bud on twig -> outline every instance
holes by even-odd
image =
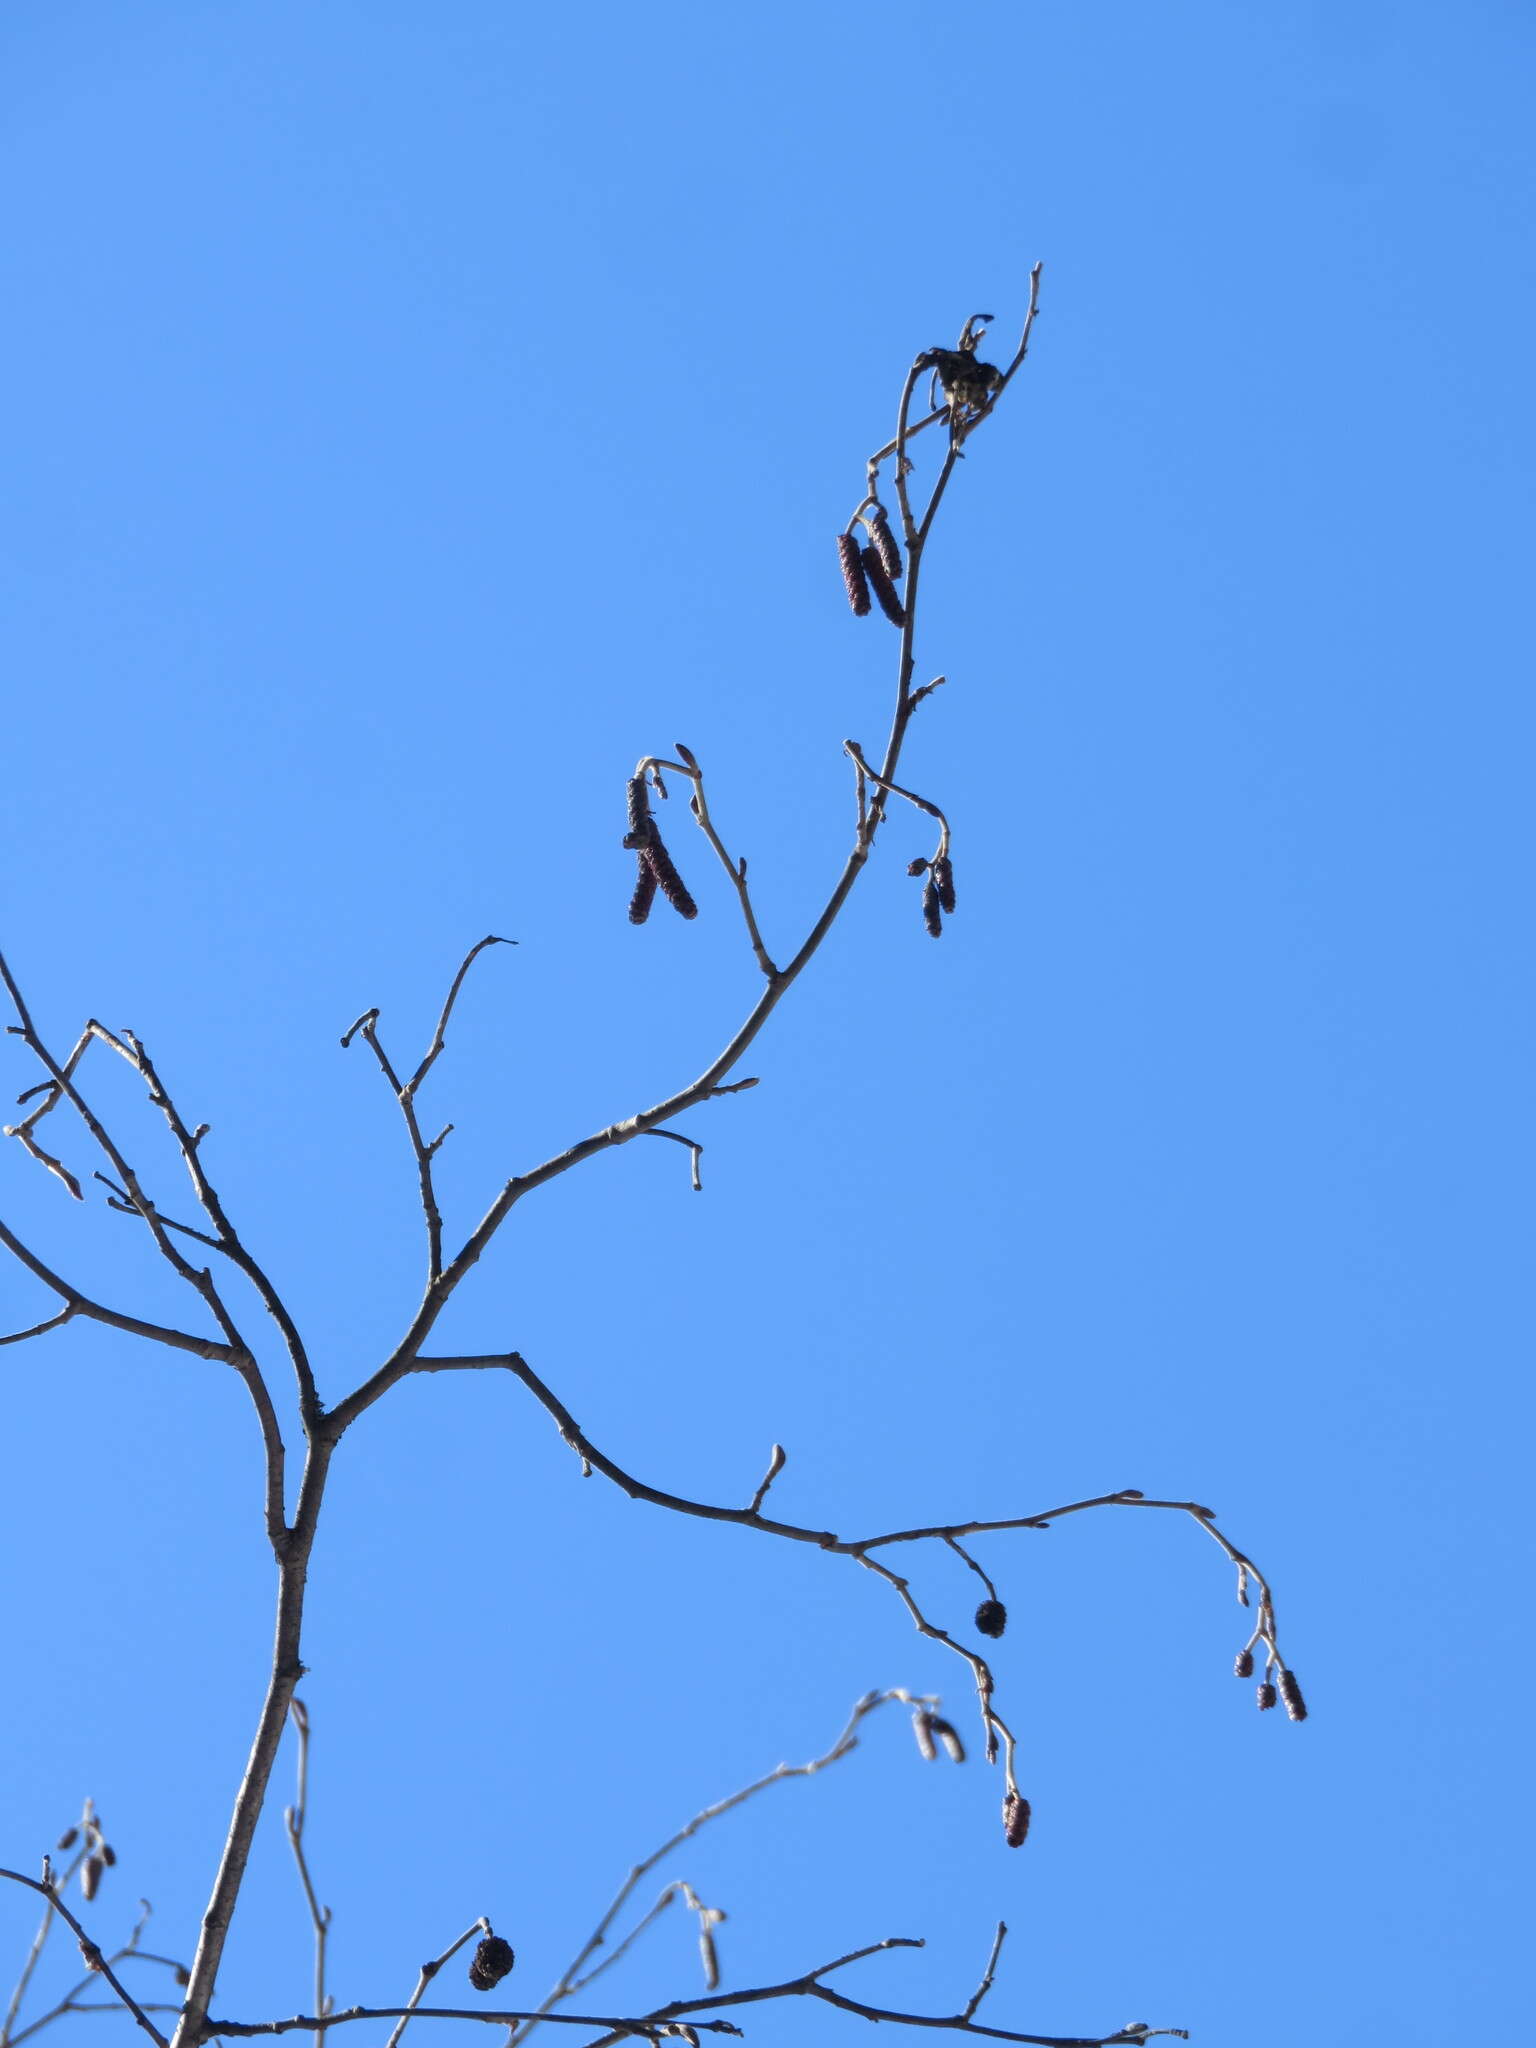
[[[507,1975],[514,1966],[515,1956],[512,1948],[503,1938],[488,1934],[477,1945],[468,1968],[469,1981],[474,1989],[484,1992],[490,1990]]]
[[[1298,1723],[1306,1719],[1308,1711],[1298,1683],[1290,1670],[1282,1669],[1279,1675],[1278,1687],[1280,1696],[1290,1720]]]
[[[78,1827],[72,1825],[61,1835],[56,1844],[56,1852],[63,1852],[71,1848],[78,1838],[79,1832]]]
[[[1251,1649],[1245,1648],[1237,1654],[1234,1664],[1234,1674],[1240,1679],[1250,1678],[1254,1670],[1254,1658]]]
[[[850,604],[855,615],[861,617],[868,614],[871,608],[870,593],[858,545],[852,536],[845,532],[837,536],[839,558]]]
[[[870,522],[871,535],[881,566],[892,583],[898,581],[904,572],[900,551],[883,510],[876,510]]]
[[[929,935],[937,938],[942,936],[941,900],[937,884],[930,875],[923,892],[922,903],[924,924]]]
[[[1271,1710],[1276,1706],[1278,1697],[1275,1685],[1266,1681],[1260,1684],[1257,1689],[1257,1705],[1260,1712]]]
[[[1010,1791],[1004,1800],[1002,1812],[1005,1840],[1008,1846],[1015,1848],[1023,1844],[1027,1836],[1031,1818],[1031,1810],[1029,1801],[1016,1792]]]
[[[945,914],[953,914],[956,902],[951,859],[946,855],[935,859],[932,867],[942,909]]]
[[[643,852],[639,855],[637,878],[628,913],[629,921],[636,925],[644,924],[650,914],[657,888],[657,878],[654,870]]]
[[[875,547],[867,544],[861,552],[860,560],[870,588],[885,615],[895,625],[902,628],[906,623],[906,612]]]

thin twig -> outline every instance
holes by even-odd
[[[982,1977],[965,2008],[963,2016],[965,2020],[970,2021],[992,1987],[1003,1944],[1008,1931],[1005,1923],[999,1919],[988,1959]]]
[[[1148,1499],[1137,1489],[1125,1489],[1069,1503],[1040,1514],[926,1526],[845,1540],[833,1532],[780,1521],[761,1514],[756,1507],[740,1508],[698,1501],[660,1489],[632,1476],[594,1444],[556,1395],[517,1352],[417,1359],[413,1371],[506,1370],[523,1383],[557,1423],[561,1436],[587,1467],[599,1471],[629,1496],[689,1516],[733,1524],[817,1547],[828,1554],[847,1556],[884,1579],[895,1590],[919,1631],[949,1649],[967,1665],[975,1683],[989,1762],[994,1758],[1000,1737],[1005,1749],[1005,1772],[1009,1789],[1014,1789],[1015,1739],[992,1705],[994,1682],[988,1661],[932,1622],[921,1610],[907,1580],[869,1554],[897,1542],[950,1541],[974,1534],[1019,1529],[1044,1530],[1061,1517],[1103,1507],[1143,1508],[1187,1514],[1215,1540],[1232,1563],[1259,1588],[1264,1635],[1281,1669],[1274,1645],[1273,1599],[1268,1583],[1251,1560],[1216,1528],[1211,1510],[1194,1502]]]
[[[437,1284],[442,1272],[442,1217],[436,1197],[432,1163],[436,1153],[453,1127],[450,1123],[430,1142],[423,1138],[416,1107],[416,1094],[443,1049],[456,1000],[472,965],[479,954],[492,945],[519,943],[491,934],[474,943],[460,963],[443,1004],[431,1042],[410,1079],[402,1083],[378,1036],[379,1009],[375,1007],[362,1013],[340,1038],[341,1047],[348,1048],[355,1036],[361,1035],[369,1046],[401,1110],[418,1172],[419,1195],[428,1241],[428,1286]]]
[[[91,1969],[100,1974],[143,2030],[162,2048],[166,2048],[166,2038],[154,2026],[141,2007],[116,1976],[111,1964],[52,1885],[6,1868],[0,1868],[0,1878],[20,1884],[40,1894],[75,1933],[83,1957]]]
[[[687,777],[692,784],[690,809],[730,879],[738,897],[755,959],[770,984],[776,980],[778,971],[763,943],[747,883],[747,863],[745,857],[733,860],[720,837],[709,812],[702,771],[692,751],[680,743],[674,743],[681,761],[646,756],[636,767],[636,777],[651,772],[661,793],[666,794],[658,769]]]
[[[929,1705],[932,1701],[899,1688],[867,1692],[855,1705],[834,1743],[823,1754],[797,1767],[782,1764],[734,1793],[705,1808],[632,1867],[592,1931],[531,2020],[515,2038],[526,2041],[537,2019],[548,2015],[552,2008],[585,1986],[623,1952],[669,1903],[675,1887],[670,1886],[637,1926],[616,1946],[608,1961],[588,1971],[587,1961],[600,1949],[607,1946],[612,1929],[640,1883],[660,1863],[708,1825],[773,1786],[792,1779],[812,1777],[842,1760],[859,1745],[858,1731],[864,1720],[890,1702]]]
[[[694,1192],[702,1191],[700,1164],[703,1148],[703,1144],[679,1133],[659,1128],[653,1128],[644,1134],[649,1137],[662,1138],[678,1143],[688,1148],[691,1154],[691,1185]]]
[[[303,1847],[302,1836],[308,1814],[309,1718],[304,1704],[295,1696],[289,1701],[288,1712],[297,1732],[296,1790],[295,1803],[284,1810],[284,1821],[302,1889],[312,1923],[314,1943],[314,2001],[316,2012],[323,2017],[331,2005],[325,1990],[328,1931],[332,1917],[330,1908],[320,1906]]]
[[[477,1933],[489,1934],[490,1921],[483,1916],[474,1922],[439,1955],[421,1965],[417,1985],[405,2008],[401,2012],[385,2048],[397,2048],[409,2022],[420,2007],[420,2002],[428,1986],[445,1964]]]
[[[982,2025],[964,2012],[948,2015],[927,2015],[867,2005],[832,1989],[821,1981],[834,1972],[894,1949],[921,1949],[925,1943],[915,1938],[891,1937],[843,1955],[799,1977],[776,1984],[670,2002],[642,2015],[620,2018],[570,2014],[536,2014],[456,2008],[414,2008],[416,2017],[512,2024],[535,2018],[554,2024],[602,2029],[590,2048],[613,2048],[639,2035],[653,2039],[675,2021],[688,2019],[695,2031],[736,2035],[741,2030],[730,2021],[690,2016],[794,1997],[811,1997],[867,2019],[920,2028],[946,2030],[981,2038],[1023,2044],[1025,2048],[1112,2048],[1112,2044],[1144,2040],[1154,2033],[1184,2035],[1183,2029],[1120,2030],[1096,2036],[1049,2036]],[[294,2030],[315,2032],[335,2024],[400,2017],[407,2009],[354,2007],[320,2019],[309,2015],[258,2023],[210,2019],[208,2033],[245,2037],[279,2034]]]

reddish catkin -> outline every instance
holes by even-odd
[[[1278,1697],[1276,1687],[1267,1681],[1260,1684],[1257,1689],[1257,1705],[1260,1712],[1272,1710],[1277,1704]]]
[[[947,855],[938,857],[933,864],[933,874],[943,912],[947,915],[954,913],[956,900],[951,861]]]
[[[489,1991],[514,1968],[515,1956],[513,1949],[503,1938],[489,1934],[478,1943],[468,1968],[469,1981],[476,1990]]]
[[[622,843],[628,848],[639,848],[646,844],[654,829],[650,814],[648,789],[643,775],[629,779],[627,786],[628,830]]]
[[[106,1867],[104,1859],[99,1855],[87,1856],[81,1871],[81,1889],[84,1899],[89,1902],[94,1900],[101,1878]]]
[[[638,869],[637,878],[628,913],[629,921],[636,925],[643,925],[648,919],[657,890],[657,880],[655,872],[642,851],[638,858]]]
[[[931,1723],[933,1735],[937,1738],[951,1761],[958,1764],[965,1761],[964,1745],[957,1731],[948,1720],[934,1716]]]
[[[875,512],[870,522],[871,537],[882,567],[892,583],[899,581],[903,573],[903,564],[901,554],[884,512],[880,510]]]
[[[840,562],[851,608],[855,615],[861,617],[867,615],[871,608],[870,592],[858,545],[849,533],[841,533],[836,537]]]
[[[1282,1670],[1279,1676],[1278,1689],[1288,1717],[1291,1721],[1299,1723],[1307,1718],[1308,1711],[1300,1688],[1293,1673],[1288,1670]]]
[[[697,905],[684,885],[666,848],[653,825],[652,836],[644,850],[643,857],[653,870],[658,887],[676,912],[688,921],[698,916]]]
[[[942,922],[940,893],[937,884],[930,875],[923,892],[922,903],[924,924],[928,934],[936,938],[942,936]]]
[[[860,559],[870,588],[882,611],[895,626],[902,627],[906,622],[906,612],[875,547],[867,544],[861,552]]]
[[[981,1633],[991,1638],[999,1638],[1004,1634],[1007,1621],[1007,1610],[1002,1602],[994,1598],[988,1598],[979,1604],[975,1613],[975,1625]]]
[[[1234,1664],[1234,1675],[1240,1679],[1250,1678],[1254,1670],[1254,1658],[1251,1649],[1245,1648],[1237,1654]]]
[[[1022,1846],[1027,1836],[1031,1818],[1030,1802],[1015,1791],[1010,1791],[1003,1802],[1002,1814],[1006,1844],[1011,1848]]]

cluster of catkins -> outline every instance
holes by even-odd
[[[88,1902],[93,1901],[105,1871],[117,1862],[116,1852],[102,1834],[99,1817],[89,1811],[84,1824],[85,1837],[83,1859],[80,1864],[80,1886],[83,1897]],[[81,1828],[71,1825],[60,1837],[56,1845],[56,1854],[71,1850],[80,1838]]]
[[[1260,1711],[1271,1710],[1282,1703],[1290,1720],[1299,1723],[1307,1718],[1308,1710],[1299,1685],[1293,1673],[1271,1655],[1266,1664],[1264,1677],[1257,1687],[1257,1706]],[[1234,1674],[1243,1679],[1253,1677],[1255,1662],[1252,1648],[1249,1644],[1238,1653],[1234,1663]]]
[[[494,1934],[487,1934],[477,1945],[468,1968],[469,1981],[477,1991],[488,1992],[514,1968],[515,1954],[509,1943]]]
[[[846,531],[836,536],[839,558],[851,608],[856,616],[865,616],[871,611],[871,594],[889,620],[898,627],[906,625],[906,612],[896,588],[904,573],[900,551],[883,510],[876,506],[865,522],[872,539],[861,548],[852,534]]]
[[[627,787],[629,828],[621,843],[637,853],[637,879],[628,914],[631,922],[638,925],[647,921],[658,888],[681,917],[691,920],[697,916],[697,906],[680,877],[652,816],[646,779],[643,775],[631,778]]]
[[[911,876],[927,875],[922,898],[923,924],[929,935],[937,938],[943,935],[943,916],[955,912],[956,899],[951,859],[946,854],[930,860],[920,857],[909,863],[907,872]]]

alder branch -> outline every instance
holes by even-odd
[[[320,1906],[301,1839],[308,1814],[309,1741],[310,1727],[307,1709],[295,1695],[288,1703],[288,1712],[297,1734],[296,1789],[295,1802],[284,1810],[284,1823],[313,1930],[314,1954],[314,2001],[317,2013],[324,2017],[332,2003],[325,1990],[328,1933],[332,1915],[330,1908]]]
[[[102,1975],[122,2005],[160,2048],[167,2048],[166,2038],[154,2026],[143,2009],[117,1977],[109,1961],[59,1894],[55,1884],[48,1879],[38,1880],[6,1868],[0,1868],[0,1878],[17,1883],[40,1894],[75,1935],[83,1958],[92,1972]]]
[[[837,1991],[820,1981],[834,1972],[891,1950],[924,1948],[922,1939],[890,1937],[839,1957],[799,1977],[774,1984],[668,2003],[641,2015],[623,2018],[568,2014],[530,2014],[516,2011],[415,2007],[413,2016],[512,2025],[537,2018],[546,2023],[602,2029],[588,2048],[612,2048],[639,2035],[655,2041],[661,2034],[688,2031],[740,2035],[741,2029],[727,2020],[695,2016],[793,1997],[810,1997],[869,2020],[1023,2044],[1028,2048],[1108,2048],[1165,2035],[1188,2038],[1184,2029],[1135,2026],[1093,2036],[1047,2035],[988,2026],[972,2018],[974,2007],[949,2015],[929,2015],[870,2005]],[[314,2032],[347,2022],[409,2016],[404,2008],[368,2008],[358,2006],[325,2017],[301,2016],[260,2023],[209,2019],[207,2033],[243,2037],[302,2031]]]
[[[492,945],[514,945],[519,942],[490,934],[475,943],[462,960],[450,986],[429,1046],[410,1079],[402,1082],[379,1039],[377,1029],[380,1012],[376,1007],[363,1013],[340,1038],[344,1050],[360,1034],[368,1044],[402,1112],[417,1169],[419,1194],[428,1240],[428,1285],[434,1285],[441,1276],[443,1223],[435,1192],[432,1161],[454,1126],[450,1123],[430,1142],[423,1138],[416,1107],[417,1093],[444,1048],[447,1029],[462,986],[476,958]]]
[[[776,980],[779,971],[764,946],[747,883],[747,863],[744,857],[733,861],[710,816],[701,768],[691,750],[679,742],[673,743],[680,758],[679,762],[648,755],[639,762],[635,772],[637,779],[650,775],[659,794],[666,798],[663,770],[688,778],[692,785],[691,811],[737,893],[756,962],[770,984]]]
[[[476,1934],[490,1932],[490,1920],[482,1915],[435,1958],[423,1963],[420,1967],[418,1983],[407,2005],[400,2013],[397,2024],[391,2033],[385,2048],[397,2048],[408,2024],[419,2008],[421,2000],[429,1984],[445,1964]]]
[[[122,1057],[145,1083],[151,1105],[161,1111],[183,1161],[198,1201],[215,1230],[217,1245],[252,1286],[281,1335],[295,1374],[307,1426],[319,1409],[314,1380],[301,1337],[275,1286],[234,1229],[202,1164],[199,1147],[208,1127],[188,1128],[142,1043],[133,1032],[114,1033],[90,1018],[67,1059],[60,1064],[44,1044],[10,968],[0,954],[0,973],[20,1023],[7,1029],[21,1038],[49,1075],[49,1080],[19,1097],[21,1103],[38,1093],[41,1102],[19,1125],[4,1128],[63,1178],[77,1199],[83,1199],[79,1185],[59,1163],[40,1153],[33,1135],[35,1125],[66,1099],[118,1176],[131,1210],[143,1219],[157,1248],[178,1276],[205,1300],[229,1343],[255,1362],[208,1270],[196,1268],[177,1251],[154,1205],[146,1196],[134,1170],[74,1081],[75,1072],[91,1042],[101,1042]]]
[[[961,453],[953,435],[921,516],[909,537],[894,705],[876,788],[834,888],[795,954],[770,979],[730,1040],[696,1079],[648,1108],[592,1133],[528,1171],[507,1179],[457,1253],[430,1282],[419,1308],[391,1356],[332,1410],[330,1421],[339,1433],[410,1371],[453,1293],[479,1260],[519,1200],[588,1160],[660,1126],[715,1096],[826,939],[869,858],[885,809],[913,710],[914,638],[921,567],[928,537]],[[1038,304],[1040,265],[1031,271],[1030,304],[1021,340],[1004,383],[1024,360]],[[351,1029],[358,1032],[375,1013],[366,1013]],[[881,456],[867,466],[873,477]],[[917,373],[907,372],[908,388]]]
[[[859,1728],[868,1717],[893,1701],[918,1706],[936,1704],[929,1695],[915,1695],[902,1688],[869,1691],[856,1702],[835,1741],[824,1753],[801,1765],[783,1764],[701,1811],[631,1868],[598,1922],[538,2010],[538,2014],[508,2040],[526,2041],[540,2017],[593,1981],[628,1950],[677,1893],[677,1884],[669,1885],[637,1925],[614,1946],[604,1961],[587,1970],[589,1959],[607,1945],[612,1929],[641,1882],[658,1864],[715,1821],[774,1786],[795,1779],[811,1778],[836,1764],[859,1746]]]
[[[835,1533],[768,1518],[755,1505],[742,1508],[697,1501],[654,1486],[633,1476],[594,1444],[557,1396],[518,1353],[419,1358],[412,1369],[421,1372],[506,1370],[525,1385],[555,1421],[564,1440],[588,1468],[599,1471],[631,1498],[696,1518],[724,1522],[814,1546],[829,1554],[849,1557],[893,1586],[919,1632],[951,1651],[967,1665],[975,1685],[988,1762],[994,1761],[1002,1742],[1006,1790],[1016,1794],[1016,1739],[993,1705],[995,1678],[987,1659],[932,1621],[923,1611],[905,1578],[869,1553],[897,1543],[932,1541],[952,1545],[967,1535],[1045,1528],[1064,1516],[1104,1507],[1142,1508],[1187,1514],[1214,1539],[1238,1571],[1239,1598],[1245,1603],[1250,1580],[1260,1591],[1259,1624],[1252,1640],[1262,1640],[1277,1671],[1290,1676],[1277,1648],[1272,1590],[1256,1565],[1215,1526],[1213,1510],[1192,1502],[1148,1498],[1137,1489],[1122,1489],[1026,1516],[978,1519],[893,1531],[846,1540]]]

